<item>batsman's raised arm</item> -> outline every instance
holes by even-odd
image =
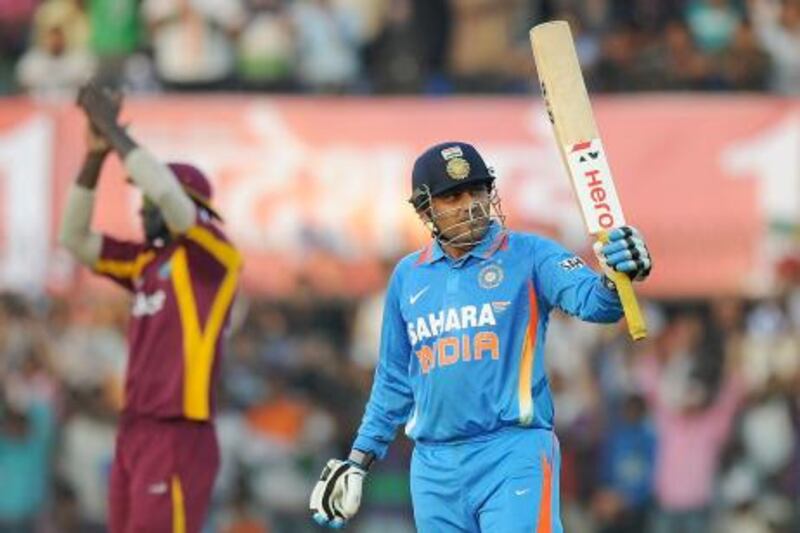
[[[158,207],[169,230],[175,233],[185,233],[194,223],[197,215],[194,203],[181,186],[172,171],[149,151],[138,144],[118,121],[118,112],[114,105],[113,93],[91,81],[79,91],[78,102],[93,125],[107,141],[113,150],[117,152],[134,184],[141,189],[147,199]]]
[[[598,275],[586,266],[580,257],[571,253],[559,244],[548,239],[540,238],[536,241],[534,257],[534,278],[539,280],[539,289],[548,303],[571,315],[587,321],[604,323],[615,322],[623,316],[616,287],[611,278],[615,272],[625,274],[633,281],[643,281],[649,276],[652,266],[650,254],[642,236],[635,228],[625,226],[610,232],[608,243],[596,242],[593,248],[603,275]]]
[[[614,287],[602,276],[589,269],[580,257],[570,252],[559,244],[546,238],[537,238],[534,247],[534,278],[544,301],[570,315],[578,317],[585,321],[604,323],[615,322],[622,317],[622,308]]]

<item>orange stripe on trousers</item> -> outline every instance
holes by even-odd
[[[542,456],[543,475],[541,493],[541,501],[537,523],[536,533],[552,533],[552,468],[546,457]]]

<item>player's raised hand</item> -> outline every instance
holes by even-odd
[[[86,139],[87,149],[90,154],[97,156],[104,156],[108,154],[111,149],[111,145],[105,137],[103,137],[91,122],[87,122]]]
[[[111,128],[117,127],[117,122],[122,102],[122,93],[102,84],[95,80],[91,80],[79,89],[77,103],[85,112],[92,125],[99,134],[106,137],[109,135]]]
[[[346,524],[358,511],[361,499],[363,480],[366,474],[365,470],[350,461],[331,459],[324,468],[312,492],[309,507],[313,514],[314,520],[320,525],[337,529],[343,528]]]
[[[652,260],[647,246],[640,232],[631,226],[624,226],[611,230],[608,234],[608,242],[604,243],[599,241],[594,244],[594,250],[601,267],[607,275],[612,271],[622,272],[628,275],[633,281],[644,281],[649,275],[652,268]]]

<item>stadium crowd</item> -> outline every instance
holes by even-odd
[[[194,90],[242,90],[340,94],[455,93],[517,93],[529,91],[533,77],[527,31],[535,22],[555,18],[569,19],[577,38],[581,61],[594,91],[679,90],[768,90],[783,94],[800,94],[800,0],[4,0],[0,2],[0,94],[26,91],[39,96],[70,95],[91,72],[122,83],[129,91]]]

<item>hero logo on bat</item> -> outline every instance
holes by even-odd
[[[567,160],[576,193],[585,219],[591,233],[596,233],[626,224],[616,192],[608,163],[600,139],[596,138],[590,140],[572,144],[566,147]]]

